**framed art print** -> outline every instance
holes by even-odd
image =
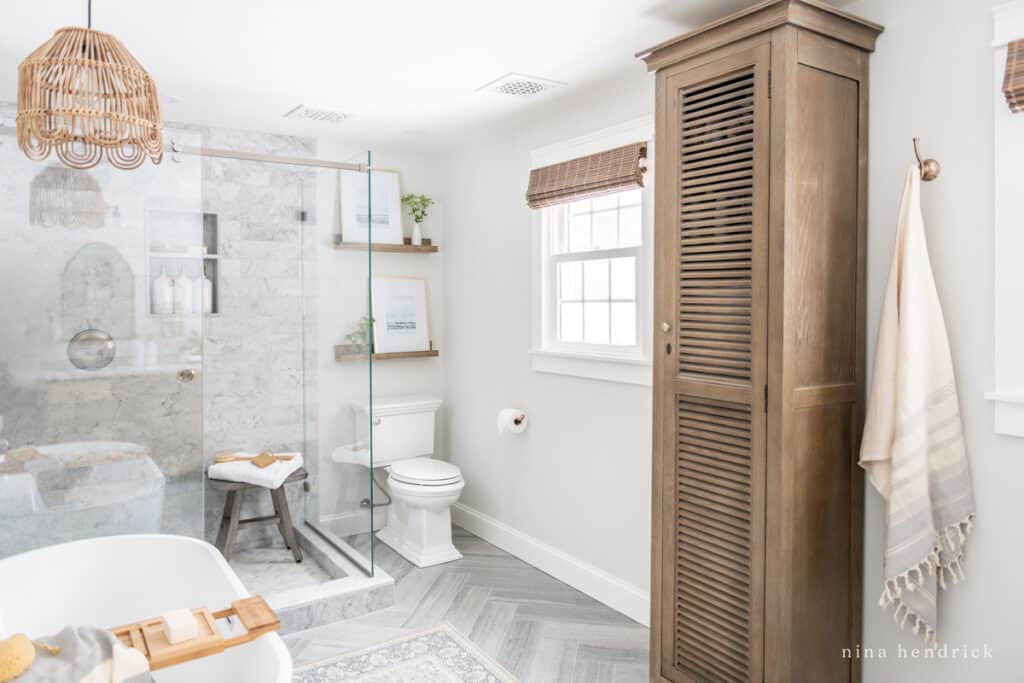
[[[403,244],[401,195],[399,174],[394,171],[372,171],[368,173],[351,170],[341,170],[339,174],[341,210],[341,229],[343,242],[360,243],[369,243],[372,229],[372,241],[376,244]]]
[[[374,325],[374,353],[394,353],[430,350],[431,346],[427,300],[426,280],[421,278],[373,277],[372,282],[372,301]]]

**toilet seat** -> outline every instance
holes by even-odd
[[[412,459],[397,461],[390,466],[390,477],[400,483],[417,486],[447,486],[461,482],[461,470],[456,466],[447,462],[430,458],[416,458]]]

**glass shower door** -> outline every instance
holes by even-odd
[[[317,180],[317,208],[322,219],[320,232],[306,234],[307,244],[316,243],[330,256],[320,264],[315,277],[307,277],[307,305],[322,312],[317,324],[319,344],[312,344],[308,337],[306,347],[317,349],[319,356],[317,399],[307,401],[308,406],[317,405],[319,409],[307,417],[307,450],[319,453],[311,496],[306,498],[306,520],[315,531],[355,563],[366,575],[373,576],[374,533],[384,515],[380,514],[383,496],[372,480],[373,333],[370,294],[374,224],[380,221],[380,212],[374,208],[370,152],[344,160],[352,168],[319,170]],[[320,416],[315,425],[312,415]]]
[[[15,144],[13,106],[0,107],[0,269],[7,285],[0,289],[0,422],[0,557],[56,543],[109,534],[164,532],[203,537],[202,385],[203,311],[216,295],[216,253],[210,253],[211,226],[202,213],[201,168],[197,157],[171,158],[170,150],[162,163],[124,172],[103,164],[87,171],[66,168],[53,158],[40,162],[29,161]]]

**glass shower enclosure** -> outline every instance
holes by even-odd
[[[370,340],[359,335],[369,319],[370,246],[341,255],[335,246],[342,199],[340,173],[356,174],[368,190],[356,200],[371,218],[369,155],[341,164],[317,160],[311,139],[168,124],[164,162],[125,172],[102,164],[86,171],[64,167],[54,158],[30,162],[16,145],[14,105],[0,105],[0,268],[5,282],[0,298],[0,558],[51,544],[110,534],[173,533],[214,540],[225,501],[205,475],[217,452],[301,452],[309,478],[286,488],[295,525],[341,551],[364,573],[372,574],[372,508],[359,503],[373,497],[370,469],[339,467],[331,459],[332,449],[350,440],[361,414],[350,406],[373,399]],[[239,544],[257,547],[282,543],[274,526],[239,530]],[[367,540],[359,554],[324,522],[343,518]],[[242,504],[252,515],[272,511],[270,497],[254,490]],[[338,362],[335,347],[365,339],[365,351]]]

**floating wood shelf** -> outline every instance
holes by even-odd
[[[427,245],[417,246],[409,244],[375,244],[371,247],[373,252],[412,253],[433,253],[439,251],[439,245]],[[369,245],[367,243],[349,242],[336,242],[333,247],[338,250],[357,250],[366,251]]]
[[[381,360],[436,357],[439,356],[439,351],[435,349],[420,351],[385,353],[373,353],[373,360],[377,361]],[[339,362],[344,362],[358,360],[364,360],[368,358],[369,354],[362,352],[352,352],[348,346],[338,344],[335,348],[335,359]]]

